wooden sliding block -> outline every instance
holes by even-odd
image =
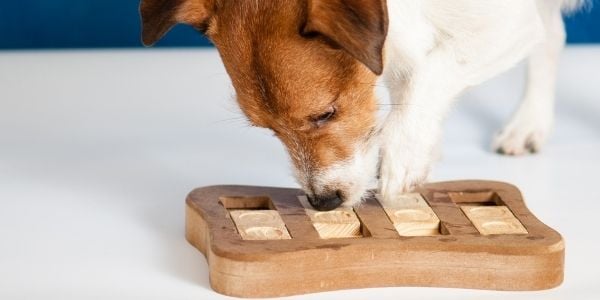
[[[400,236],[428,236],[440,234],[440,220],[419,193],[414,193],[406,194],[400,195],[390,203],[382,204],[385,211]]]
[[[268,240],[289,239],[291,238],[287,229],[283,221],[277,211],[273,210],[231,210],[230,215],[235,224],[240,236],[245,240]]]
[[[338,209],[330,211],[317,211],[309,209],[305,209],[320,237],[324,239],[334,238],[355,237],[361,237],[360,226],[360,222],[354,213],[351,208],[347,209]]]
[[[460,206],[466,216],[470,219],[473,224],[482,235],[501,234],[527,234],[528,232],[520,222],[506,206],[466,206]]]
[[[383,208],[400,236],[419,236],[440,235],[439,231],[440,221],[430,207],[420,207],[416,208]]]
[[[299,196],[299,199],[317,232],[322,239],[339,238],[358,237],[362,236],[361,231],[361,225],[359,220],[352,208],[346,207],[340,207],[330,211],[318,211],[312,208],[308,202],[306,196]]]

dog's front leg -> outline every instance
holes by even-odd
[[[383,200],[387,202],[391,201],[400,193],[406,192],[415,186],[424,182],[427,178],[432,164],[438,156],[438,144],[440,140],[442,123],[445,115],[457,91],[456,86],[446,68],[430,59],[427,63],[412,69],[410,73],[389,72],[385,77],[390,93],[391,100],[390,111],[383,123],[380,131],[381,143],[381,164],[380,169],[379,192]]]

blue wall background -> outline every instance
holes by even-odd
[[[138,12],[138,0],[0,0],[0,49],[60,48],[141,47],[140,36],[140,28]],[[584,10],[572,16],[567,17],[566,21],[570,43],[600,43],[600,9],[584,9]],[[209,42],[188,26],[179,25],[164,38],[156,46],[210,46]]]

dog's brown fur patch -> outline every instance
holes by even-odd
[[[373,93],[376,76],[373,72],[380,73],[382,66],[381,50],[387,29],[384,0],[370,0],[334,1],[328,4],[319,0],[275,1],[175,0],[182,3],[176,11],[169,11],[173,16],[161,20],[175,20],[206,29],[206,33],[218,49],[236,92],[240,107],[254,125],[272,129],[286,146],[296,167],[308,175],[350,158],[357,144],[367,139],[375,125],[376,100]],[[142,15],[158,17],[152,10],[158,9],[156,5],[142,5]],[[148,32],[150,42],[164,31],[159,24]],[[318,117],[333,109],[336,113],[328,120],[317,123]],[[163,2],[169,0],[144,0],[144,2]]]
[[[258,5],[227,2],[213,21],[218,29],[209,36],[218,49],[235,88],[239,105],[251,121],[257,126],[271,128],[287,147],[296,166],[305,171],[320,170],[332,164],[349,158],[356,142],[365,138],[374,125],[375,99],[373,95],[374,74],[363,65],[343,51],[331,48],[326,42],[316,38],[304,38],[299,31],[306,15],[305,8],[300,2],[286,1],[265,1]],[[336,111],[332,119],[321,126],[315,125],[314,118],[329,109],[332,104]]]

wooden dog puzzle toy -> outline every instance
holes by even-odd
[[[214,186],[196,189],[190,193],[186,201],[186,239],[205,255],[208,261],[210,282],[213,289],[222,294],[243,297],[272,297],[342,289],[397,286],[445,287],[501,290],[540,290],[554,287],[562,283],[564,270],[564,243],[560,234],[542,223],[527,209],[517,188],[509,184],[489,181],[456,181],[426,184],[409,194],[400,195],[390,203],[380,202],[373,196],[357,207],[322,212],[312,209],[302,191],[297,189],[242,186]]]

